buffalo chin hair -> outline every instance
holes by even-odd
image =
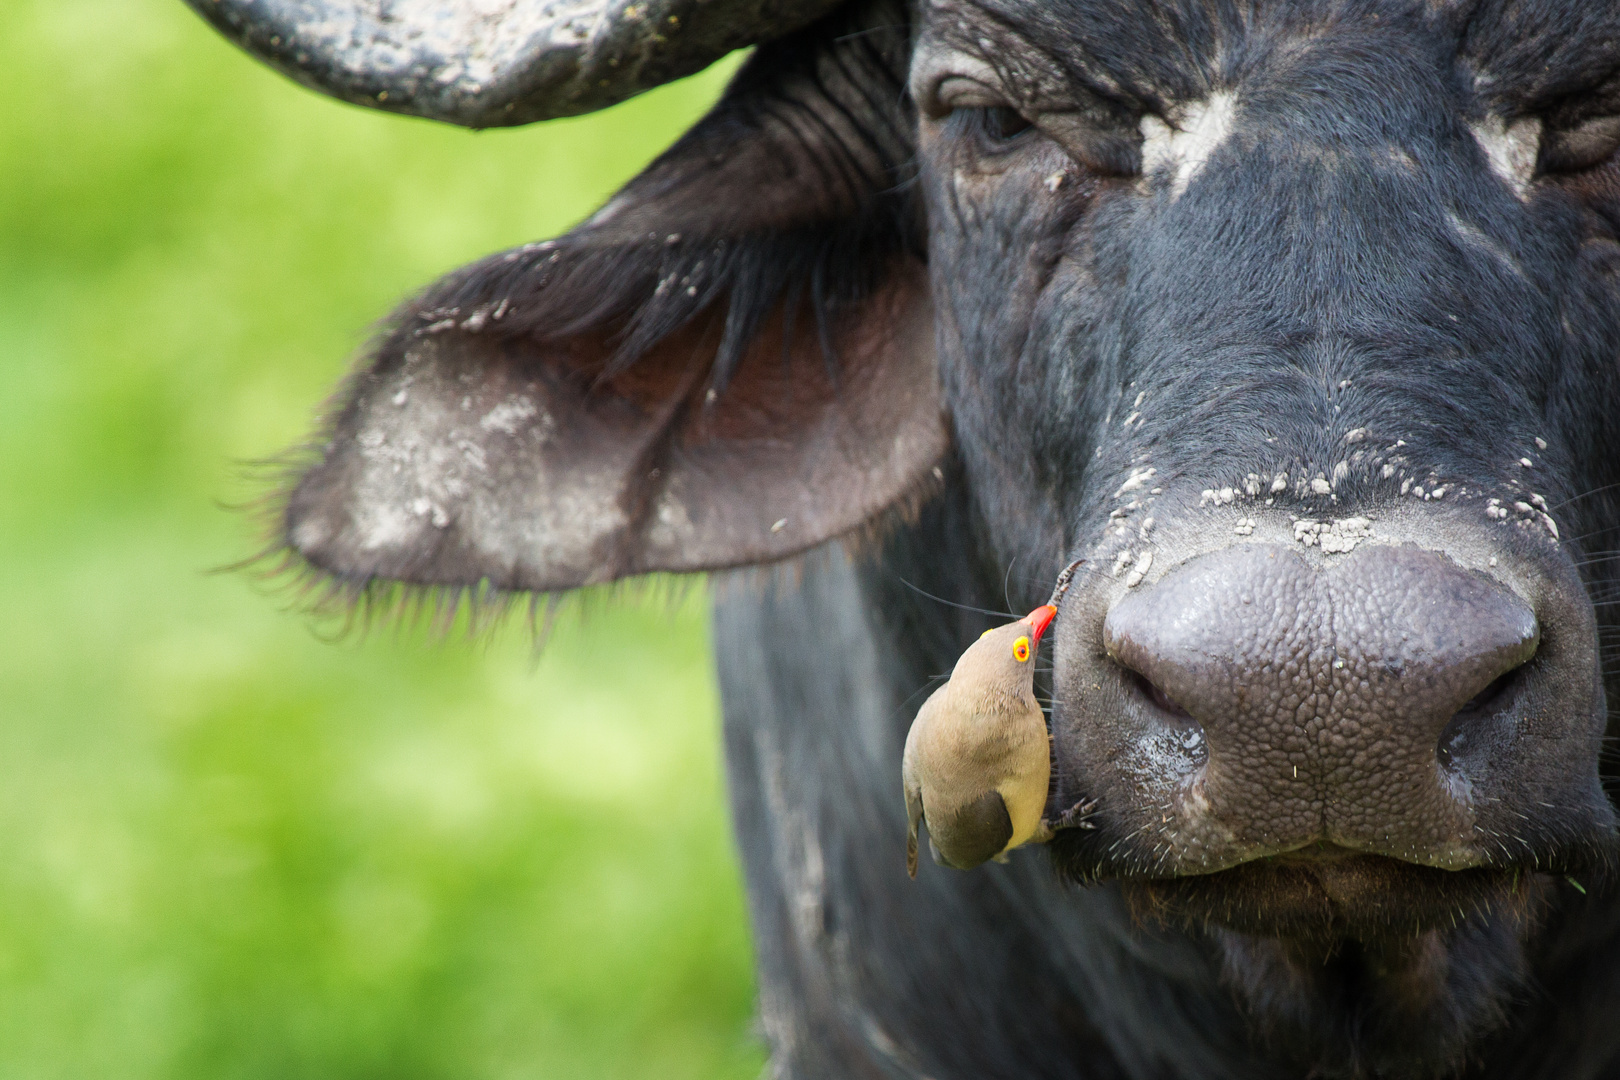
[[[1319,868],[1263,860],[1207,876],[1123,882],[1121,888],[1137,921],[1185,929],[1205,939],[1218,954],[1222,980],[1250,1020],[1252,1037],[1314,1077],[1440,1076],[1466,1068],[1465,1049],[1503,1024],[1527,977],[1526,945],[1534,930],[1537,897],[1552,884],[1536,875],[1502,870],[1442,871],[1372,856],[1344,860],[1325,885]]]

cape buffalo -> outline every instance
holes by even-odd
[[[714,110],[592,217],[562,238],[501,253],[452,273],[400,307],[353,378],[282,505],[280,543],[350,596],[392,581],[471,594],[548,593],[649,572],[716,571],[715,624],[730,783],[758,948],[763,1023],[780,1077],[1620,1076],[1620,912],[1602,889],[1617,827],[1604,787],[1605,654],[1620,546],[1620,7],[1598,0],[768,0],[188,0],[227,35],[298,79],[349,101],[479,127],[600,108],[751,43],[756,49]],[[982,630],[1041,601],[1060,565],[1087,559],[1051,632],[1052,813],[1095,798],[1094,825],[968,874],[933,866],[906,880],[902,740],[922,695]]]

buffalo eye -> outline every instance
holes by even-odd
[[[990,144],[1000,144],[1013,141],[1033,128],[1033,124],[1020,111],[1008,106],[998,106],[974,110],[980,114],[979,121],[984,135]]]

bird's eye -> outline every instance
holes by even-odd
[[[1027,661],[1030,656],[1030,639],[1026,636],[1021,636],[1014,642],[1013,649],[1013,655],[1016,661],[1021,663]]]

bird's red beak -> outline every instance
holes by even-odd
[[[1056,607],[1051,605],[1044,605],[1031,612],[1023,621],[1031,627],[1031,638],[1032,644],[1037,644],[1057,613]]]

